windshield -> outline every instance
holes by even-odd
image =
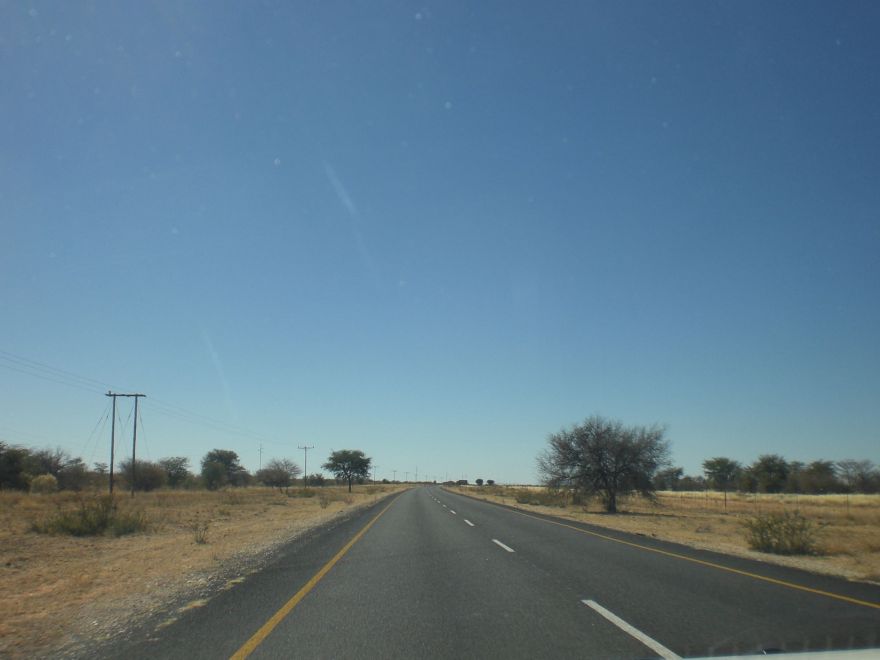
[[[335,479],[341,492],[353,484],[448,483],[550,487],[574,513],[571,497],[597,497],[594,512],[639,511],[640,496],[673,508],[687,493],[725,513],[737,513],[727,496],[742,495],[742,515],[761,514],[759,494],[848,496],[876,493],[880,418],[880,220],[880,76],[880,6],[872,2],[586,2],[540,3],[326,2],[0,3],[0,445],[11,466],[0,489],[21,493],[35,488],[70,493],[141,490],[134,467],[157,470],[150,490],[252,488]],[[610,494],[590,481],[583,463],[565,463],[561,443],[598,419],[661,435],[655,462]],[[859,559],[840,546],[841,577],[880,580],[875,498],[853,533]],[[498,490],[499,504],[518,504],[516,492]]]

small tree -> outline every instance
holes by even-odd
[[[725,457],[716,457],[705,460],[702,465],[705,476],[710,485],[715,489],[723,491],[724,495],[724,507],[726,512],[727,506],[727,493],[731,486],[733,486],[739,478],[742,468],[739,462]]]
[[[138,459],[135,461],[134,482],[134,489],[140,491],[151,491],[160,488],[166,484],[166,472],[159,463]],[[131,486],[132,468],[131,459],[127,459],[119,464],[120,479],[130,488]]]
[[[352,481],[358,478],[363,479],[368,476],[372,459],[365,456],[364,452],[360,450],[341,450],[332,452],[326,463],[322,467],[335,475],[337,479],[346,481],[348,485],[348,491],[351,492],[352,488]]]
[[[782,456],[773,454],[760,455],[758,459],[749,468],[756,482],[756,486],[759,491],[767,493],[778,493],[783,491],[790,469],[789,465]]]
[[[572,487],[581,492],[601,496],[607,512],[616,514],[618,496],[625,493],[638,492],[651,498],[654,492],[653,478],[658,469],[668,464],[669,444],[664,438],[664,430],[658,427],[625,426],[620,422],[593,415],[582,423],[548,436],[549,446],[538,459],[538,469],[544,483],[549,487]]]
[[[26,468],[28,452],[26,449],[12,446],[0,441],[0,490],[6,489],[27,490],[28,486],[28,478],[26,472]]]
[[[674,491],[679,490],[680,483],[684,476],[684,470],[680,467],[670,467],[657,472],[654,478],[654,486],[656,490],[665,491]]]
[[[189,458],[178,456],[168,457],[159,460],[159,464],[165,472],[168,486],[172,488],[178,488],[184,486],[191,475],[189,468]]]
[[[67,461],[64,466],[60,469],[57,475],[58,486],[60,490],[80,491],[87,486],[89,479],[88,470],[86,464],[79,458],[75,458]]]
[[[491,479],[490,479],[486,482],[488,486],[493,486],[495,485],[495,481]]]
[[[477,478],[475,481],[478,486],[482,486],[484,484],[484,480],[481,478]]]
[[[53,449],[42,449],[28,452],[25,464],[25,471],[29,474],[33,475],[50,474],[57,478],[59,474],[66,464],[73,460],[71,456],[64,450],[60,448]]]
[[[326,477],[321,473],[313,473],[315,474],[308,475],[305,479],[309,485],[318,487],[322,487],[326,485]]]
[[[869,493],[876,492],[880,489],[880,472],[872,462],[868,460],[862,460],[848,459],[837,462],[837,467],[839,476],[845,487],[851,492]]]
[[[270,487],[285,488],[289,488],[301,471],[300,467],[293,461],[289,459],[272,459],[267,465],[256,473],[257,480]]]
[[[235,486],[244,485],[249,478],[247,471],[240,465],[237,453],[231,450],[213,449],[202,458],[202,476],[206,486],[210,489],[216,489],[228,484]]]

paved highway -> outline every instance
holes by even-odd
[[[880,647],[880,588],[724,556],[501,507],[431,487],[418,487],[386,500],[345,521],[292,544],[265,569],[159,630],[154,625],[134,632],[129,640],[96,650],[99,656],[136,658],[305,657],[323,658],[412,657],[429,658],[493,657],[518,658],[573,657],[666,658],[754,653],[770,648],[791,651]]]

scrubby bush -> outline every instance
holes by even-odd
[[[44,494],[53,493],[58,491],[58,482],[55,476],[48,474],[42,474],[32,479],[30,485],[31,492],[37,494]]]
[[[326,477],[320,473],[316,473],[305,477],[307,486],[322,487],[326,485]]]
[[[522,488],[513,491],[513,495],[517,503],[523,504],[553,506],[564,508],[567,502],[567,493],[563,490],[550,489],[534,490]]]
[[[160,464],[149,461],[137,459],[135,462],[134,480],[135,490],[140,491],[152,491],[163,487],[167,481],[167,475],[166,471]],[[129,458],[119,464],[119,478],[126,490],[131,488],[132,472],[132,464]]]
[[[761,514],[744,521],[747,542],[752,549],[769,553],[786,555],[803,554],[818,554],[817,527],[800,513],[783,513]]]
[[[149,525],[146,515],[141,511],[119,511],[113,496],[106,495],[86,499],[81,497],[75,510],[60,510],[48,519],[33,524],[32,529],[38,533],[53,534],[64,534],[74,536],[96,536],[106,534],[120,536],[146,530]]]

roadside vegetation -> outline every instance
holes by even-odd
[[[62,449],[35,449],[10,445],[0,440],[0,491],[21,491],[36,494],[48,494],[62,491],[79,492],[110,491],[111,480],[116,490],[140,493],[166,489],[185,490],[214,490],[260,486],[266,486],[286,490],[296,486],[320,488],[329,485],[346,484],[350,493],[354,484],[370,484],[369,473],[372,459],[359,450],[343,450],[332,452],[324,466],[336,479],[329,479],[319,472],[302,478],[302,470],[296,462],[287,458],[273,458],[253,474],[243,467],[236,452],[228,449],[212,449],[201,458],[198,473],[192,470],[189,458],[178,456],[165,457],[156,461],[123,459],[111,470],[107,463],[97,462],[90,468],[81,458],[73,457]]]
[[[111,498],[103,492],[69,491],[35,494],[22,490],[0,491],[0,590],[6,596],[0,600],[0,657],[48,657],[78,639],[96,639],[123,625],[132,616],[137,617],[165,608],[187,593],[223,587],[223,580],[238,579],[257,566],[260,558],[279,544],[304,531],[407,487],[402,485],[365,484],[348,493],[347,485],[311,486],[306,489],[260,486],[186,490],[165,488],[136,494],[120,493]]]
[[[618,514],[609,514],[600,498],[586,497],[571,490],[532,486],[474,486],[446,485],[452,490],[475,497],[511,506],[527,512],[543,513],[603,527],[735,555],[755,558],[846,578],[880,583],[880,494],[848,494],[810,495],[791,493],[754,493],[713,491],[655,491],[652,497],[628,494],[618,497]]]

